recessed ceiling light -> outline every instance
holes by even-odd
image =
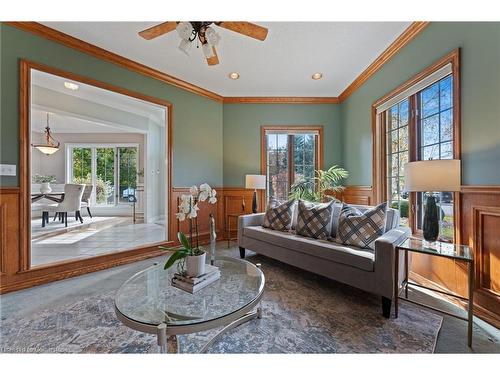
[[[68,89],[73,90],[78,90],[79,86],[79,85],[76,84],[71,82],[64,82],[64,86]]]
[[[314,80],[318,80],[322,78],[323,74],[322,76],[322,73],[318,72],[316,73],[314,73],[311,78]]]
[[[233,80],[237,80],[240,76],[237,72],[232,72],[229,74],[229,78]]]

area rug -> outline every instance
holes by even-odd
[[[209,353],[433,353],[443,318],[430,312],[405,303],[401,304],[398,318],[385,319],[381,314],[380,298],[375,296],[265,257],[256,255],[248,258],[252,263],[260,262],[266,277],[266,287],[262,302],[263,318],[253,320],[226,333],[210,348]],[[68,305],[40,312],[28,318],[7,318],[1,322],[0,352],[55,353],[156,353],[158,349],[155,336],[134,331],[117,320],[114,310],[114,291],[93,296]],[[219,329],[181,336],[179,340],[181,353],[197,353]]]

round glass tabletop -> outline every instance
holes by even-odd
[[[124,283],[118,291],[115,300],[116,309],[124,316],[139,323],[154,326],[165,323],[170,326],[180,326],[201,323],[221,318],[234,313],[254,302],[260,297],[264,289],[265,279],[261,270],[254,265],[246,261],[233,258],[222,257],[215,260],[215,266],[219,267],[221,275],[220,279],[193,294],[186,292],[171,285],[171,280],[176,270],[175,266],[165,271],[162,264],[155,265],[136,274]]]

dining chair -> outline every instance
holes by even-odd
[[[49,222],[49,212],[54,212],[58,214],[65,224],[65,228],[68,226],[67,221],[67,216],[68,212],[75,212],[75,219],[79,219],[81,223],[83,223],[83,219],[80,213],[81,206],[81,202],[85,187],[85,184],[65,184],[64,191],[64,198],[62,202],[55,204],[51,204],[45,205],[41,207],[42,213],[42,227],[45,227],[45,224]]]
[[[82,201],[82,208],[86,208],[90,218],[92,218],[92,215],[90,209],[90,203],[91,197],[93,190],[94,186],[92,185],[86,185],[85,187],[81,201]]]

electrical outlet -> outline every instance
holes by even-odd
[[[16,165],[6,164],[0,164],[0,175],[3,176],[16,176]]]

